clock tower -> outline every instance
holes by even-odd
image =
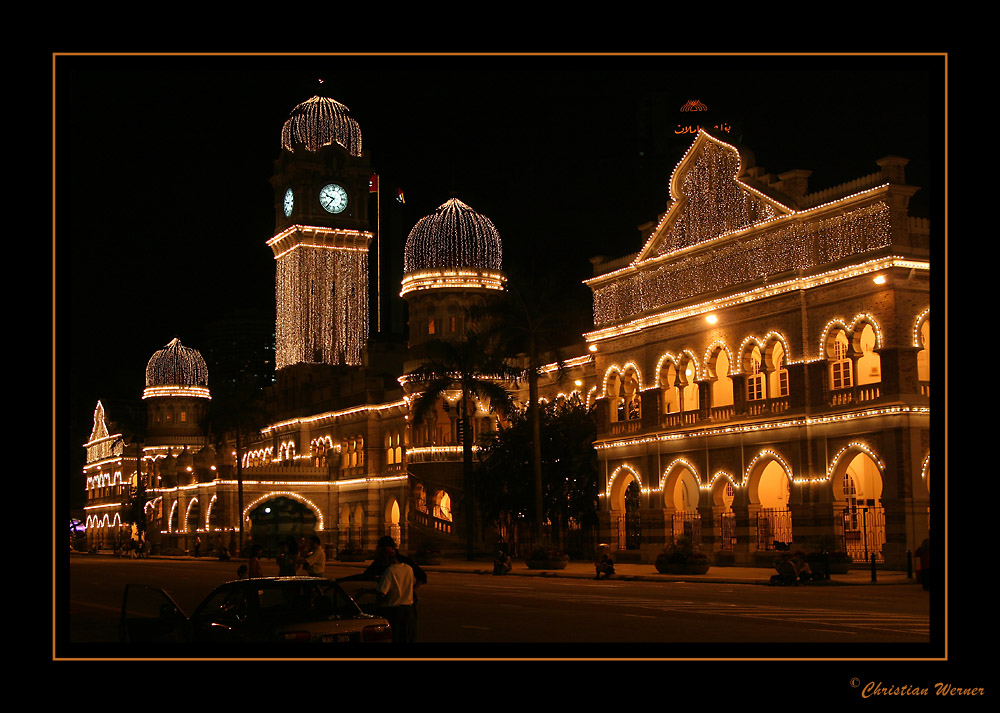
[[[315,96],[294,108],[282,131],[282,149],[271,182],[275,192],[276,224],[274,236],[268,241],[276,262],[276,370],[297,364],[359,365],[368,335],[368,249],[373,236],[369,230],[368,209],[370,159],[361,149],[361,130],[346,106],[332,99]]]

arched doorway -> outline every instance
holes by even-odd
[[[870,562],[873,556],[877,562],[883,561],[883,547],[885,543],[885,516],[881,501],[882,487],[881,470],[873,458],[865,451],[854,455],[836,478],[835,485],[839,485],[839,491],[834,491],[838,501],[843,503],[842,516],[844,549],[856,561]]]
[[[611,479],[611,489],[609,495],[609,505],[612,515],[612,525],[617,524],[617,537],[618,549],[638,549],[641,538],[641,520],[640,516],[641,500],[641,484],[638,477],[629,466],[621,466],[614,474]]]
[[[665,523],[669,541],[676,542],[679,537],[686,536],[695,544],[701,541],[701,523],[698,509],[700,498],[700,488],[698,479],[689,466],[679,464],[670,470],[663,482],[663,488]]]
[[[254,542],[262,547],[266,556],[273,556],[277,551],[281,542],[290,535],[297,541],[312,534],[316,529],[317,520],[314,512],[300,501],[284,496],[277,496],[261,502],[254,506],[248,515],[250,522],[250,532]]]
[[[751,479],[752,486],[750,492],[752,502],[759,506],[756,519],[757,529],[757,550],[770,550],[786,546],[792,542],[792,520],[789,506],[790,494],[790,482],[789,477],[781,463],[774,459],[769,459],[763,466],[757,475]]]

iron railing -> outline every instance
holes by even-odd
[[[760,510],[757,514],[757,549],[762,550],[775,550],[792,543],[792,520],[791,511],[787,509],[770,508]]]
[[[853,504],[842,511],[840,537],[844,550],[856,562],[871,562],[873,558],[878,563],[884,562],[882,551],[886,540],[885,533],[885,514],[883,506]]]

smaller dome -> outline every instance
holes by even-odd
[[[315,152],[324,146],[336,143],[348,150],[351,155],[361,156],[361,133],[359,125],[349,114],[349,108],[333,99],[316,96],[312,98],[296,106],[283,126],[281,140],[282,146],[289,151],[294,151],[297,145],[302,145],[309,151]]]
[[[182,345],[179,339],[174,338],[163,348],[155,352],[148,362],[146,370],[146,387],[167,386],[208,386],[208,370],[205,360],[197,350]]]
[[[431,269],[462,269],[502,271],[502,244],[498,231],[490,220],[456,198],[452,198],[443,204],[433,213],[419,220],[410,232],[404,248],[404,274]]]

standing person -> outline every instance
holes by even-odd
[[[194,545],[194,557],[200,557],[200,551],[201,543],[200,536],[196,536],[196,539]]]
[[[313,535],[310,539],[310,551],[300,560],[300,564],[305,568],[308,575],[311,576],[322,577],[325,571],[325,553],[320,539],[317,535]]]
[[[260,559],[262,552],[261,545],[255,544],[250,547],[250,554],[248,562],[248,578],[259,578],[264,576]]]
[[[382,536],[377,543],[376,556],[372,563],[362,573],[338,579],[338,581],[356,581],[360,580],[379,581],[388,567],[394,560],[409,566],[413,572],[415,581],[411,611],[412,640],[415,640],[417,627],[418,599],[416,589],[427,583],[427,576],[425,571],[412,559],[399,553],[394,539],[390,536]]]
[[[387,550],[388,563],[380,578],[376,589],[380,605],[380,612],[391,624],[393,643],[410,643],[416,640],[416,624],[413,609],[416,580],[413,569],[398,559],[395,549]]]
[[[930,580],[930,547],[929,536],[922,541],[915,554],[918,556],[919,568],[917,574],[918,580],[921,584],[924,590],[929,590]]]
[[[290,535],[285,539],[278,557],[279,576],[294,576],[298,566],[298,546],[293,536]]]

